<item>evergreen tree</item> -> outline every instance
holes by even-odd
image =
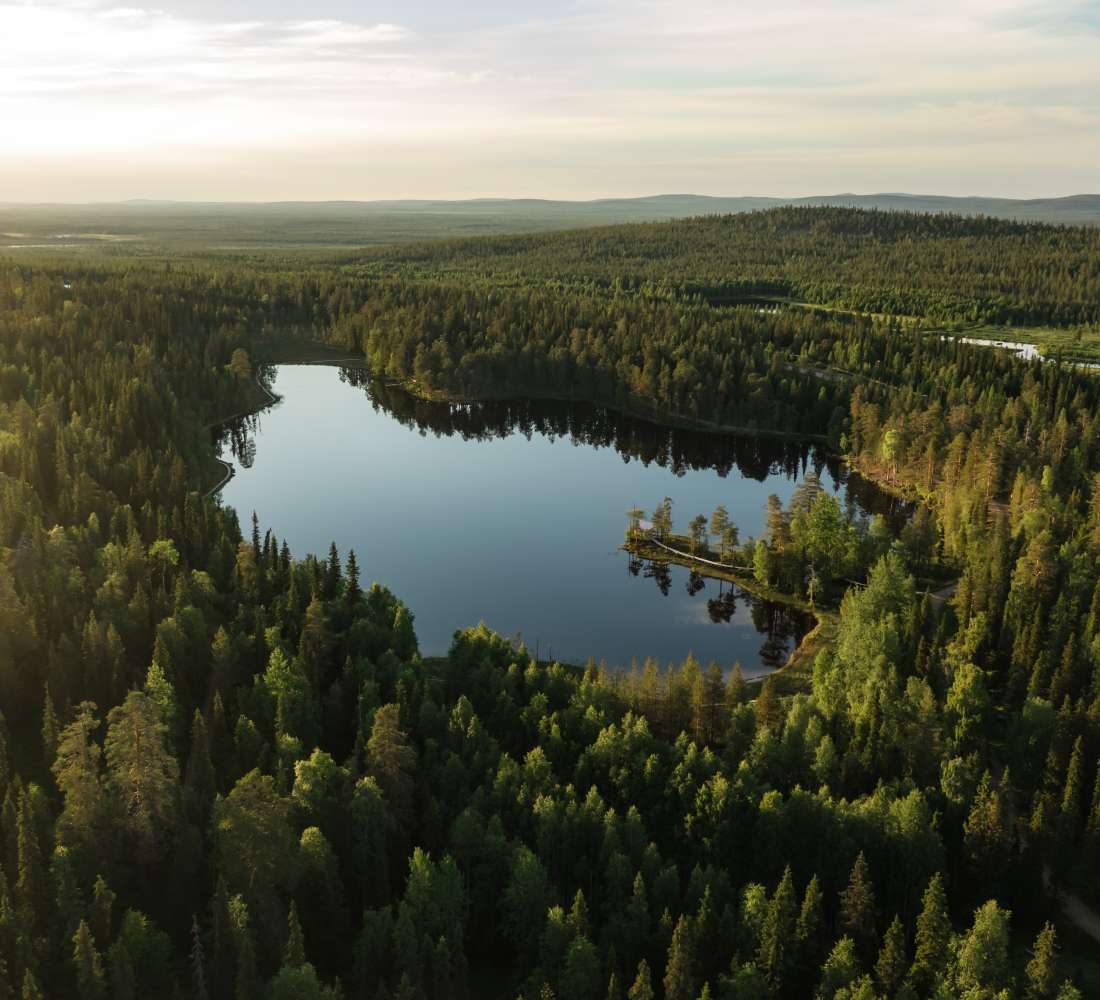
[[[303,966],[306,962],[304,939],[295,904],[291,902],[288,914],[288,935],[283,957],[283,966],[289,968],[297,968]]]
[[[694,1000],[694,950],[691,927],[686,916],[681,915],[674,929],[668,951],[668,956],[663,984],[665,1000]],[[637,1000],[632,996],[629,1000]]]
[[[957,961],[957,977],[960,987],[964,990],[974,989],[999,990],[1007,987],[1011,977],[1009,957],[1009,925],[1010,913],[1000,908],[995,900],[990,900],[976,910],[972,927],[960,943]]]
[[[916,926],[914,959],[909,975],[920,992],[929,991],[944,973],[948,959],[952,929],[947,910],[947,902],[941,874],[936,873],[932,877],[923,895],[921,912],[918,917]]]
[[[868,866],[862,850],[854,861],[847,887],[841,892],[839,910],[839,925],[841,932],[852,937],[861,953],[865,955],[870,954],[875,935],[875,897]]]
[[[90,929],[86,921],[81,920],[76,933],[73,937],[73,959],[77,989],[81,1000],[99,1000],[103,997],[105,988],[105,979],[101,956],[97,949]]]
[[[906,954],[906,942],[904,928],[899,917],[895,916],[885,935],[875,968],[876,978],[884,997],[894,997],[900,988],[908,970],[908,962]]]
[[[761,931],[757,955],[757,966],[764,974],[775,993],[781,993],[791,965],[790,946],[794,935],[797,916],[797,902],[791,870],[789,864],[768,906]]]
[[[1027,987],[1026,994],[1029,1000],[1048,1000],[1053,997],[1057,983],[1056,952],[1056,934],[1053,925],[1047,922],[1036,938],[1032,951],[1032,956],[1027,965],[1026,972]]]
[[[650,969],[646,960],[642,959],[639,963],[634,981],[627,994],[629,1000],[655,1000],[655,993],[652,984]]]

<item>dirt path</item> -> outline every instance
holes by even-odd
[[[1059,891],[1058,896],[1064,915],[1075,926],[1098,943],[1100,943],[1100,915],[1077,896],[1067,891]]]

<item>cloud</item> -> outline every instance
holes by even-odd
[[[1005,193],[1065,193],[1079,185],[1096,161],[1100,116],[1099,5],[1078,0],[840,0],[826,4],[792,0],[581,0],[552,7],[509,6],[466,20],[443,10],[407,24],[360,20],[319,0],[310,19],[272,18],[259,7],[233,18],[93,2],[0,2],[0,119],[6,132],[0,184],[15,192],[32,176],[56,178],[89,164],[143,165],[153,183],[180,183],[179,156],[194,166],[191,185],[229,184],[224,164],[264,164],[271,173],[269,196],[305,197],[324,186],[328,196],[486,194],[592,195],[693,188],[714,193],[812,193],[833,188],[840,169],[878,189],[898,189],[911,177],[923,187],[956,193],[985,170],[987,191]],[[189,194],[160,188],[127,194]],[[380,181],[356,186],[368,173]]]

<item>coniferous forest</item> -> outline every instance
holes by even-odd
[[[1100,993],[1100,416],[1100,374],[1072,362],[1023,358],[953,337],[959,324],[1039,325],[1089,338],[1100,323],[1100,229],[844,209],[788,208],[737,216],[380,248],[330,259],[215,256],[0,259],[0,998],[462,1000],[796,1000],[1071,1000]],[[442,658],[420,656],[414,609],[372,576],[369,552],[290,552],[275,526],[220,504],[212,425],[262,403],[262,364],[325,348],[359,358],[411,400],[549,397],[594,402],[670,425],[811,437],[912,506],[907,523],[831,579],[835,629],[801,674],[781,671],[758,685],[693,660],[620,672],[598,665],[552,663],[472,622]],[[768,583],[805,594],[810,530],[781,509],[754,549]]]

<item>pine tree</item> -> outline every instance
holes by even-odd
[[[137,983],[137,977],[131,953],[121,939],[114,942],[107,951],[112,991],[112,1000],[138,1000]]]
[[[1071,849],[1080,827],[1083,797],[1085,793],[1085,768],[1082,736],[1078,736],[1075,742],[1068,766],[1063,790],[1058,827],[1060,846],[1067,850]]]
[[[199,829],[205,829],[211,805],[216,792],[216,778],[210,751],[209,739],[204,717],[200,709],[195,709],[191,734],[191,745],[183,784],[183,807],[188,820]]]
[[[45,932],[49,903],[49,896],[40,845],[30,795],[25,787],[20,795],[17,825],[18,875],[14,889],[15,900],[23,930],[31,938],[42,936]]]
[[[283,956],[283,967],[298,968],[304,965],[306,961],[304,938],[295,903],[291,902],[288,913],[288,936]]]
[[[854,862],[847,887],[842,892],[840,897],[839,924],[841,932],[851,936],[864,956],[870,954],[875,935],[875,897],[868,866],[862,850]]]
[[[90,929],[86,921],[81,920],[76,933],[73,937],[73,960],[78,991],[81,1000],[100,1000],[104,993],[105,981],[102,959],[97,949]]]
[[[197,916],[192,915],[190,958],[193,1000],[209,1000],[206,982],[206,969],[205,954]]]
[[[163,850],[176,830],[178,815],[178,765],[167,744],[167,727],[163,720],[162,711],[148,695],[132,690],[122,704],[109,712],[105,749],[108,766],[107,787],[113,797],[123,824],[122,828],[138,863],[151,866],[163,857]]]
[[[920,993],[930,992],[936,982],[942,975],[948,960],[952,929],[947,910],[947,902],[941,874],[937,873],[932,876],[923,896],[921,910],[916,926],[914,960],[909,974]]]
[[[904,980],[908,967],[905,933],[904,928],[899,917],[895,916],[885,935],[875,968],[876,977],[880,988],[886,997],[894,997]]]
[[[361,600],[362,592],[360,582],[360,572],[355,552],[352,548],[349,552],[346,565],[345,576],[344,601],[349,607],[353,607]]]
[[[809,992],[810,988],[816,977],[823,955],[825,941],[824,898],[816,873],[807,885],[801,905],[795,929],[795,942],[797,950],[799,978],[805,992]]]
[[[1056,956],[1056,933],[1053,925],[1047,922],[1036,938],[1032,951],[1032,956],[1026,967],[1027,988],[1026,993],[1028,1000],[1048,1000],[1053,997],[1057,979]]]
[[[41,730],[41,736],[44,762],[47,768],[52,768],[56,755],[60,728],[48,682],[44,684],[43,703],[43,718]],[[0,797],[4,793],[0,789]]]
[[[994,788],[991,777],[987,770],[982,778],[964,826],[964,842],[979,885],[985,888],[998,885],[1002,882],[1002,874],[1007,864],[1011,845],[1011,832],[1008,825],[1004,798],[999,788]]]
[[[90,927],[98,946],[102,949],[107,948],[112,938],[112,922],[113,908],[117,895],[110,889],[102,876],[98,874],[93,887],[93,894],[88,916]]]
[[[757,965],[764,974],[775,993],[781,993],[791,963],[789,949],[795,928],[797,902],[791,869],[788,865],[770,902],[762,925],[757,953]]]
[[[691,928],[686,916],[681,915],[675,927],[669,947],[665,976],[663,981],[665,1000],[694,1000],[694,958]]]
[[[105,814],[101,768],[102,752],[94,737],[99,725],[94,703],[82,702],[77,708],[73,722],[65,727],[56,741],[56,758],[50,765],[64,804],[57,821],[56,834],[58,841],[75,850],[83,863],[93,863],[100,855],[104,837]]]
[[[579,888],[574,897],[568,920],[569,924],[576,935],[587,936],[591,933],[589,914],[583,891]]]
[[[644,958],[639,962],[635,979],[627,994],[629,1000],[656,1000],[649,966]]]
[[[1009,924],[1011,913],[1000,908],[995,900],[990,900],[975,911],[974,921],[971,929],[961,940],[957,954],[956,969],[958,983],[963,991],[975,990],[989,990],[996,991],[1006,988],[1011,978],[1011,966],[1009,958]]]
[[[32,971],[28,968],[25,972],[22,983],[21,1000],[46,1000]]]

